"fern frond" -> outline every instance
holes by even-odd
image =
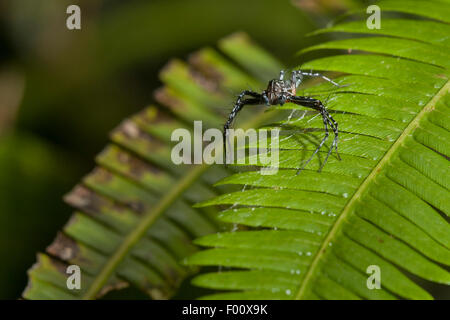
[[[321,138],[322,132],[296,133],[301,129],[321,129],[322,119],[306,112],[298,121],[294,118],[272,124],[269,128],[290,128],[290,135],[280,141],[280,171],[271,177],[252,170],[230,176],[218,183],[247,186],[245,190],[222,195],[200,203],[197,207],[233,205],[218,216],[220,220],[247,226],[251,230],[213,234],[197,239],[195,243],[210,248],[197,253],[187,259],[185,264],[203,266],[221,266],[222,271],[199,276],[194,279],[196,285],[223,291],[206,297],[210,299],[378,299],[432,299],[431,295],[414,280],[418,279],[450,285],[450,226],[447,219],[450,214],[449,168],[450,144],[450,83],[449,18],[450,6],[448,2],[417,0],[412,6],[410,1],[383,1],[378,4],[382,10],[410,13],[430,19],[390,19],[383,16],[381,29],[368,30],[365,21],[343,23],[319,32],[340,32],[363,33],[371,36],[332,41],[310,47],[301,52],[328,49],[343,49],[349,53],[315,60],[302,64],[301,69],[338,72],[346,74],[334,80],[343,86],[329,97],[327,107],[338,123],[342,135],[338,146],[343,161],[331,157],[321,173],[316,172],[328,150],[322,150],[299,176],[296,171],[317,146],[310,142]],[[371,290],[367,285],[368,267],[374,265],[381,269],[381,288]],[[303,95],[319,94],[322,100],[328,97],[323,91],[332,87],[329,83],[304,90]],[[307,110],[294,105],[287,104],[278,109]]]
[[[250,41],[244,34],[237,34],[219,42],[222,54],[208,47],[192,55],[188,64],[177,59],[168,64],[160,74],[165,86],[156,92],[156,98],[160,104],[151,106],[140,113],[124,121],[111,135],[112,142],[96,157],[97,167],[65,197],[66,201],[77,210],[46,252],[38,254],[38,261],[29,271],[29,283],[22,296],[27,299],[90,299],[99,298],[109,291],[130,286],[140,289],[154,299],[167,299],[174,295],[183,279],[199,269],[182,265],[180,261],[197,250],[191,239],[218,231],[215,209],[193,209],[192,204],[209,198],[217,194],[209,185],[228,174],[222,167],[203,165],[175,165],[171,159],[171,135],[174,129],[185,128],[192,132],[192,120],[203,120],[204,129],[222,124],[226,111],[221,107],[230,105],[233,98],[228,90],[239,90],[246,85],[262,86],[260,70],[276,72],[281,68],[279,62]],[[65,273],[68,265],[78,265],[81,270],[81,290],[69,290],[66,284],[69,275]],[[244,50],[252,55],[237,55],[237,62],[243,64],[251,73],[245,72],[224,56],[236,57],[236,53]],[[259,120],[253,119],[257,125]]]

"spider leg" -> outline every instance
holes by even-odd
[[[332,143],[332,144],[329,149],[327,154],[321,166],[318,171],[321,172],[322,169],[327,162],[327,161],[333,150],[335,146],[336,139],[336,135]],[[323,114],[323,117],[324,123],[327,122],[333,130],[334,132],[334,129],[329,120],[325,114]]]
[[[324,116],[326,116],[328,123],[332,129],[335,136],[332,143],[330,150],[325,160],[325,162],[326,162],[334,147],[335,149],[338,160],[342,160],[339,154],[337,149],[338,141],[338,123],[334,120],[325,107],[324,108]],[[326,105],[332,93],[330,93],[327,97],[324,105]]]
[[[293,71],[304,76],[319,77],[320,77],[325,80],[333,84],[334,86],[339,87],[343,87],[329,78],[319,73],[313,73],[312,71],[308,72],[303,71],[299,70],[295,71]]]
[[[239,111],[246,105],[256,105],[261,104],[266,102],[262,95],[258,93],[251,91],[246,90],[241,93],[238,97],[230,114],[229,115],[227,120],[224,126],[223,135],[223,145],[225,160],[225,164],[227,164],[227,143],[231,149],[230,143],[228,139],[228,130],[236,117]],[[249,99],[243,99],[245,95],[253,97]]]
[[[333,130],[335,136],[331,147],[331,151],[333,148],[336,150],[336,153],[338,160],[341,160],[341,158],[338,151],[338,124],[328,112],[329,111],[325,110],[326,114],[325,114],[328,119],[329,123]]]
[[[313,153],[309,158],[297,172],[298,175],[308,164],[318,152],[322,147],[329,135],[328,124],[332,127],[334,126],[328,121],[328,113],[320,100],[315,99],[307,97],[293,96],[289,98],[289,101],[299,105],[311,108],[315,110],[319,111],[322,116],[323,121],[325,130],[325,135],[319,145]],[[323,163],[319,169],[319,173],[325,164],[328,157],[328,155],[326,159]],[[333,127],[333,131],[335,131],[334,129]]]

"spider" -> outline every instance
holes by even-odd
[[[264,104],[268,106],[277,105],[283,105],[287,102],[290,102],[319,111],[323,119],[325,134],[317,148],[306,162],[297,172],[298,175],[319,151],[329,136],[328,126],[330,126],[334,134],[334,139],[325,159],[318,171],[320,172],[326,163],[334,148],[336,150],[337,158],[341,160],[338,151],[338,124],[328,112],[324,105],[320,100],[304,96],[296,96],[296,90],[302,81],[304,76],[320,77],[338,87],[343,87],[330,79],[318,73],[308,72],[297,70],[291,72],[291,76],[289,80],[284,80],[285,71],[281,70],[279,79],[274,79],[269,82],[267,89],[260,93],[248,90],[243,91],[238,97],[232,110],[224,126],[223,139],[225,154],[227,154],[226,144],[228,136],[228,130],[233,121],[236,117],[238,112],[246,105],[257,105]],[[245,96],[251,97],[244,99]]]

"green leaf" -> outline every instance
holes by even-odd
[[[184,261],[187,265],[220,267],[220,271],[198,276],[192,281],[196,285],[221,291],[203,298],[217,299],[432,299],[431,295],[418,283],[417,278],[450,286],[450,223],[449,159],[450,153],[450,100],[448,24],[449,2],[416,0],[413,5],[408,1],[383,1],[379,4],[382,10],[410,13],[439,21],[412,18],[392,19],[383,16],[381,30],[367,30],[365,21],[345,22],[319,32],[337,32],[365,33],[373,36],[327,42],[302,50],[307,52],[323,49],[343,49],[348,53],[306,62],[299,68],[345,73],[334,81],[346,86],[329,93],[333,86],[327,82],[304,90],[300,94],[319,96],[339,124],[339,150],[342,162],[333,154],[320,173],[316,172],[332,144],[330,137],[317,157],[297,176],[297,170],[315,149],[323,134],[321,117],[306,108],[288,104],[274,109],[292,111],[290,118],[264,126],[287,131],[287,136],[280,139],[279,170],[275,175],[262,175],[257,169],[266,166],[256,157],[247,156],[246,161],[257,160],[256,168],[241,164],[247,171],[228,176],[216,184],[221,186],[229,184],[245,186],[243,190],[217,196],[199,203],[194,207],[232,206],[217,215],[221,221],[243,225],[232,232],[224,232],[199,238],[194,243],[208,248],[192,255]],[[369,266],[379,266],[381,289],[368,289]],[[352,50],[363,51],[360,55]],[[296,120],[295,113],[302,115]]]
[[[96,157],[97,167],[89,174],[64,199],[77,210],[45,252],[38,254],[38,261],[29,271],[29,283],[23,294],[25,299],[90,299],[99,298],[109,291],[130,286],[140,289],[154,299],[167,299],[174,295],[181,282],[199,268],[186,266],[181,263],[183,259],[197,250],[191,239],[218,231],[215,209],[192,208],[192,204],[205,200],[217,194],[209,185],[228,174],[221,166],[196,165],[175,165],[171,160],[171,135],[174,129],[185,128],[192,132],[192,120],[204,119],[204,129],[222,124],[227,111],[219,107],[231,104],[229,88],[237,90],[249,84],[260,87],[261,70],[273,73],[279,72],[280,63],[252,42],[243,34],[237,34],[219,42],[222,54],[210,48],[203,49],[191,56],[189,63],[176,60],[169,63],[161,72],[160,76],[165,85],[155,94],[160,106],[151,106],[140,113],[125,120],[111,134],[111,143]],[[65,284],[69,275],[66,271],[68,265],[78,265],[81,269],[81,289],[69,290]],[[238,63],[250,70],[249,75],[224,56],[237,57]],[[254,125],[258,125],[260,118],[252,118]],[[239,55],[240,50],[245,50],[248,55]]]

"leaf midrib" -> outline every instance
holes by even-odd
[[[409,124],[398,138],[388,150],[364,181],[361,184],[359,188],[348,202],[323,242],[312,262],[302,282],[295,298],[297,300],[302,299],[308,291],[307,290],[311,283],[319,262],[323,256],[326,248],[339,230],[346,217],[351,213],[354,206],[369,186],[375,179],[377,175],[389,162],[391,158],[404,142],[406,138],[408,138],[419,125],[419,123],[429,112],[433,110],[438,100],[450,91],[450,81],[448,81],[425,106]]]
[[[106,284],[108,280],[112,275],[120,263],[130,251],[131,249],[146,233],[155,220],[159,218],[177,198],[187,190],[211,165],[203,164],[195,166],[187,172],[185,176],[175,184],[174,188],[161,199],[154,208],[141,219],[136,228],[132,230],[114,253],[108,260],[89,288],[81,299],[88,300],[95,299],[97,295]],[[258,126],[272,115],[271,113],[262,112],[257,116],[243,126],[244,129],[250,128]]]

